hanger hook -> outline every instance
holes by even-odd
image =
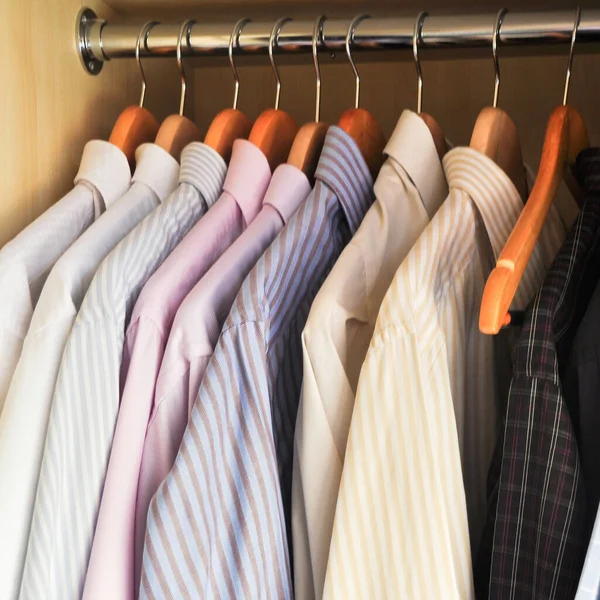
[[[314,63],[316,78],[316,95],[315,118],[315,122],[319,124],[320,118],[321,94],[321,78],[320,67],[318,57],[318,47],[319,41],[323,41],[323,24],[326,19],[325,15],[321,15],[316,19],[313,31],[312,44],[313,61]]]
[[[412,42],[413,54],[417,75],[418,82],[417,93],[417,114],[421,114],[422,110],[423,84],[423,79],[420,60],[418,50],[419,43],[422,39],[422,30],[424,21],[428,16],[428,12],[422,10],[417,17],[414,28]]]
[[[351,45],[354,41],[355,30],[361,21],[371,18],[369,14],[362,14],[355,17],[351,22],[348,28],[345,43],[346,53],[354,73],[356,85],[355,98],[355,108],[359,109],[360,91],[360,78],[358,70],[352,57],[351,49]]]
[[[140,53],[141,40],[144,39],[144,48],[148,52],[147,43],[149,32],[160,22],[156,21],[150,21],[143,26],[137,39],[135,55],[136,61],[142,77],[142,87],[139,105],[143,109],[145,99],[147,84],[144,70],[141,62]]]
[[[184,116],[184,109],[186,96],[187,86],[185,73],[182,58],[182,40],[185,33],[186,39],[186,43],[189,50],[189,36],[192,25],[197,21],[193,19],[189,19],[184,22],[181,27],[179,32],[176,50],[177,63],[181,74],[181,79],[182,83],[181,88],[181,94],[179,114],[180,116]]]
[[[569,58],[566,79],[564,92],[563,99],[563,105],[567,104],[568,97],[570,84],[571,72],[573,60],[574,50],[578,28],[580,23],[581,15],[581,10],[580,6],[577,6],[574,26],[571,39]]]
[[[247,18],[238,20],[234,27],[230,37],[228,51],[230,64],[233,72],[235,85],[234,92],[233,109],[237,110],[240,82],[239,77],[233,54],[234,44],[239,48],[239,39],[243,29],[247,23],[251,22],[251,19]]]
[[[277,43],[282,26],[287,22],[291,21],[292,19],[288,17],[283,17],[276,22],[271,32],[269,40],[268,51],[271,64],[276,80],[276,89],[275,110],[279,109],[280,96],[281,92],[281,82],[277,66],[274,59],[274,47]]]
[[[508,11],[506,8],[501,8],[498,12],[496,17],[492,39],[492,51],[494,67],[495,77],[493,104],[492,103],[493,108],[497,108],[499,95],[500,79],[500,71],[498,57],[497,53],[498,41],[503,20]]]

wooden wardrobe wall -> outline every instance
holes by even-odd
[[[378,2],[347,0],[281,2],[270,0],[204,2],[197,0],[108,0],[109,6],[97,0],[56,0],[51,3],[5,0],[6,13],[0,21],[0,79],[2,83],[0,119],[0,247],[70,189],[85,142],[92,138],[107,139],[121,109],[139,100],[140,79],[133,59],[108,62],[97,78],[83,72],[74,49],[74,20],[82,3],[91,6],[102,18],[140,23],[151,17],[173,22],[189,17],[231,23],[244,16],[268,20],[283,16],[310,19],[323,12],[331,17],[349,17],[367,10],[371,15],[412,14],[423,8],[432,13],[496,11],[500,6],[497,0],[431,0],[426,6],[414,0]],[[525,159],[533,168],[537,168],[547,117],[562,99],[568,47],[526,49],[500,48],[501,84],[499,105],[512,116],[520,132]],[[422,50],[424,82],[424,110],[434,115],[453,144],[467,144],[479,110],[492,102],[493,68],[490,50]],[[416,74],[410,51],[356,54],[361,78],[361,105],[376,114],[386,133],[390,134],[402,110],[416,105]],[[196,59],[188,62],[189,95],[186,111],[204,130],[217,112],[231,104],[233,92],[232,74],[226,58]],[[598,102],[600,87],[600,47],[577,46],[569,101],[580,110],[588,126],[592,143],[600,143],[600,112]],[[310,55],[278,58],[282,80],[281,106],[301,123],[313,119],[315,78]],[[322,120],[333,124],[354,99],[354,80],[344,52],[322,58]],[[275,83],[267,57],[240,57],[237,62],[241,78],[240,107],[251,119],[274,103]],[[148,83],[147,105],[160,120],[177,109],[180,89],[175,59],[145,60]],[[572,0],[523,0],[504,3],[511,10],[576,9]],[[582,0],[582,8],[595,4]]]

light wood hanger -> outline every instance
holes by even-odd
[[[287,163],[295,166],[305,173],[312,185],[318,162],[329,126],[325,123],[320,122],[321,79],[318,58],[318,44],[322,36],[323,23],[326,17],[322,15],[317,18],[314,26],[312,44],[313,59],[316,77],[316,95],[315,122],[304,124],[297,133],[288,157]]]
[[[422,40],[422,29],[424,21],[428,14],[426,11],[422,11],[418,16],[414,27],[412,45],[418,82],[417,105],[417,113],[425,123],[430,131],[438,155],[441,160],[447,151],[447,143],[441,127],[431,115],[422,112],[423,84],[423,79],[420,60],[418,52],[419,41]]]
[[[205,143],[219,153],[228,164],[231,156],[233,145],[236,139],[246,139],[250,132],[252,124],[246,115],[237,109],[239,93],[239,77],[235,63],[233,53],[234,40],[239,48],[239,37],[244,26],[248,23],[251,19],[241,19],[235,25],[230,37],[229,46],[229,58],[234,77],[234,93],[233,108],[221,111],[213,120],[205,137]]]
[[[486,107],[480,112],[474,127],[470,143],[470,147],[477,150],[494,161],[504,171],[514,184],[523,200],[527,195],[527,184],[519,136],[515,124],[506,112],[497,107],[499,91],[500,75],[497,53],[497,42],[500,32],[501,25],[507,9],[503,8],[498,11],[495,23],[492,39],[492,47],[495,75],[494,97],[492,107]]]
[[[269,57],[276,80],[277,87],[276,92],[275,108],[266,110],[256,119],[249,136],[249,141],[256,145],[266,157],[273,172],[278,165],[285,162],[288,156],[298,129],[296,122],[287,112],[279,110],[279,106],[281,91],[281,83],[278,70],[274,58],[274,47],[283,24],[292,19],[285,17],[277,21],[272,30],[269,41]]]
[[[364,109],[359,108],[360,92],[360,77],[351,53],[351,44],[354,40],[355,29],[361,21],[371,17],[367,15],[359,15],[351,22],[347,32],[345,45],[347,55],[355,76],[356,87],[355,102],[355,107],[347,110],[341,115],[338,126],[354,139],[372,175],[375,179],[383,163],[384,157],[383,153],[386,141],[381,128],[374,116]]]
[[[164,120],[159,129],[156,138],[155,143],[171,154],[179,162],[182,150],[191,142],[198,141],[202,139],[201,133],[195,123],[188,118],[184,116],[184,111],[187,87],[186,78],[182,58],[182,51],[181,47],[184,34],[186,35],[186,41],[189,49],[189,36],[191,27],[195,22],[195,20],[188,20],[183,23],[179,33],[177,45],[177,63],[180,71],[182,83],[180,105],[179,113],[168,117]]]
[[[127,107],[119,116],[113,128],[109,138],[109,142],[121,149],[126,156],[133,173],[135,166],[135,150],[143,143],[152,142],[155,138],[159,128],[159,124],[151,112],[144,108],[144,103],[146,91],[146,80],[140,57],[140,47],[142,39],[147,50],[147,39],[151,29],[158,23],[154,21],[145,24],[139,34],[136,45],[136,59],[142,78],[142,90],[139,105]]]
[[[480,313],[479,324],[480,332],[488,334],[497,334],[502,326],[510,324],[509,309],[541,231],[548,212],[567,167],[573,167],[578,153],[589,146],[588,135],[581,115],[567,104],[574,45],[580,17],[579,7],[572,36],[563,105],[556,108],[551,114],[546,131],[540,165],[537,178],[528,200],[485,286]],[[581,195],[574,178],[564,177],[576,199]]]

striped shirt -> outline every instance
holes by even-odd
[[[80,598],[86,573],[117,415],[120,395],[119,376],[126,324],[142,286],[194,224],[219,197],[226,169],[225,163],[215,151],[201,143],[192,143],[183,151],[178,190],[147,217],[112,251],[99,268],[84,299],[64,352],[56,386],[38,487],[21,591],[21,598],[60,600]]]
[[[479,333],[478,316],[485,281],[518,218],[524,204],[510,179],[492,160],[469,148],[456,148],[444,157],[444,168],[450,189],[449,196],[398,270],[384,300],[359,381],[336,511],[323,598],[426,598],[465,599],[474,597],[470,546],[477,544],[486,511],[486,475],[497,434],[499,387],[495,381],[494,338]],[[564,228],[553,206],[539,243],[533,253],[512,307],[522,309],[534,294],[563,239]]]
[[[85,146],[73,189],[26,228],[0,249],[0,413],[8,390],[36,304],[47,277],[54,264],[67,249],[102,213],[122,196],[131,185],[131,174],[126,155],[111,143],[100,140],[92,140]]]
[[[577,170],[587,194],[579,215],[564,244],[557,255],[539,291],[528,308],[517,346],[514,369],[503,428],[489,472],[489,516],[479,552],[476,571],[478,596],[499,599],[561,600],[574,597],[582,570],[597,506],[589,506],[592,496],[587,484],[596,481],[600,473],[581,460],[587,446],[579,435],[577,396],[568,382],[574,339],[580,327],[591,327],[582,320],[600,276],[600,159],[598,149],[588,148],[577,157]],[[597,392],[592,399],[598,401]]]
[[[315,189],[252,270],[238,294],[205,375],[173,469],[150,505],[142,575],[141,598],[292,598],[290,558],[288,549],[293,437],[302,376],[301,335],[313,299],[341,251],[355,231],[373,199],[370,173],[354,141],[338,127],[331,127],[317,167]]]
[[[410,111],[404,111],[385,149],[388,158],[379,173],[374,188],[376,200],[367,213],[360,227],[337,261],[314,301],[302,337],[303,361],[303,382],[295,433],[292,507],[292,528],[294,547],[294,578],[296,600],[322,598],[336,503],[359,374],[372,336],[381,303],[397,269],[449,193],[441,162],[428,127],[420,116]]]
[[[17,597],[21,582],[50,412],[62,355],[78,311],[97,268],[114,247],[161,202],[167,198],[176,186],[180,168],[178,162],[162,148],[154,144],[144,144],[136,149],[136,169],[131,188],[77,239],[56,263],[47,279],[34,312],[0,420],[0,547],[0,599]]]

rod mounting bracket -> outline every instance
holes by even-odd
[[[101,71],[103,66],[103,62],[95,58],[89,46],[89,35],[88,37],[90,23],[96,20],[97,16],[95,12],[89,8],[85,7],[78,12],[76,23],[76,46],[78,55],[81,63],[86,72],[92,75],[98,75]]]

